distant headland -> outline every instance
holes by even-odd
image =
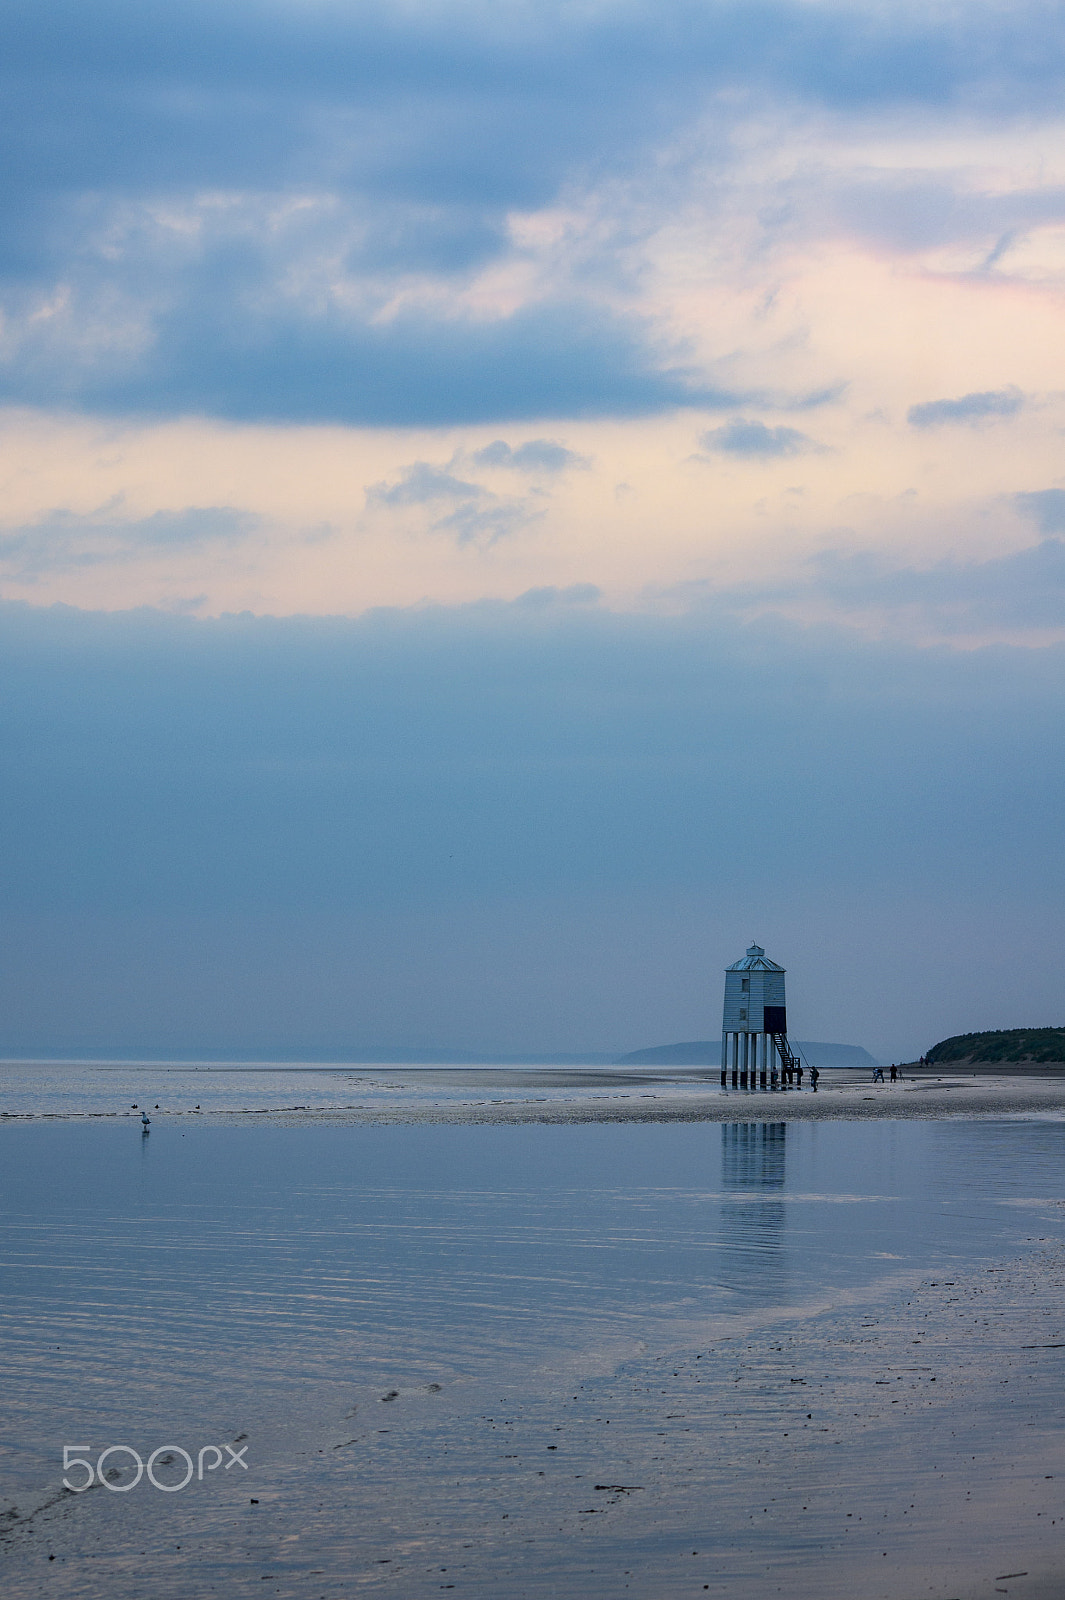
[[[615,1064],[630,1066],[720,1066],[721,1041],[709,1041],[687,1041],[637,1050],[617,1058]],[[875,1058],[861,1046],[817,1041],[793,1041],[793,1046],[806,1062],[819,1067],[876,1066]]]
[[[974,1067],[995,1067],[1001,1070],[1020,1069],[1065,1069],[1065,1028],[1034,1028],[990,1031],[953,1036],[938,1043],[926,1055],[925,1060],[929,1066]]]

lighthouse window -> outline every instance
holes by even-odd
[[[750,982],[749,978],[743,978],[741,981],[741,989],[744,991],[749,991],[750,987]]]

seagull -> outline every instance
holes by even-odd
[[[142,1111],[141,1119],[143,1132],[147,1134],[150,1124],[150,1120],[146,1111]]]

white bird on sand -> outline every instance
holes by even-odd
[[[143,1131],[147,1132],[150,1125],[150,1120],[146,1111],[142,1111],[141,1118]]]

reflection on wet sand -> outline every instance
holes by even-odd
[[[5,1397],[0,1513],[6,1600],[138,1600],[149,1561],[155,1600],[185,1600],[191,1594],[344,1600],[355,1591],[427,1600],[453,1585],[470,1599],[685,1600],[914,1600],[984,1600],[1008,1571],[1048,1574],[1038,1600],[1060,1595],[1060,1389],[1065,1256],[1059,1245],[1065,1123],[729,1123],[719,1140],[706,1125],[225,1127],[156,1116],[149,1140],[126,1123],[33,1125],[5,1130],[5,1289],[0,1365]],[[213,1475],[181,1492],[63,1494],[61,1444],[70,1439],[105,1446],[248,1442],[249,1479]]]
[[[734,1123],[722,1125],[722,1182],[725,1189],[764,1189],[783,1188],[785,1177],[785,1143],[787,1126],[785,1122],[769,1123]]]
[[[722,1189],[727,1194],[735,1194],[735,1200],[723,1208],[722,1222],[723,1242],[721,1280],[725,1287],[742,1294],[748,1303],[764,1305],[781,1300],[786,1276],[783,1267],[783,1256],[786,1210],[784,1198],[787,1123],[769,1123],[734,1123],[722,1125]]]

